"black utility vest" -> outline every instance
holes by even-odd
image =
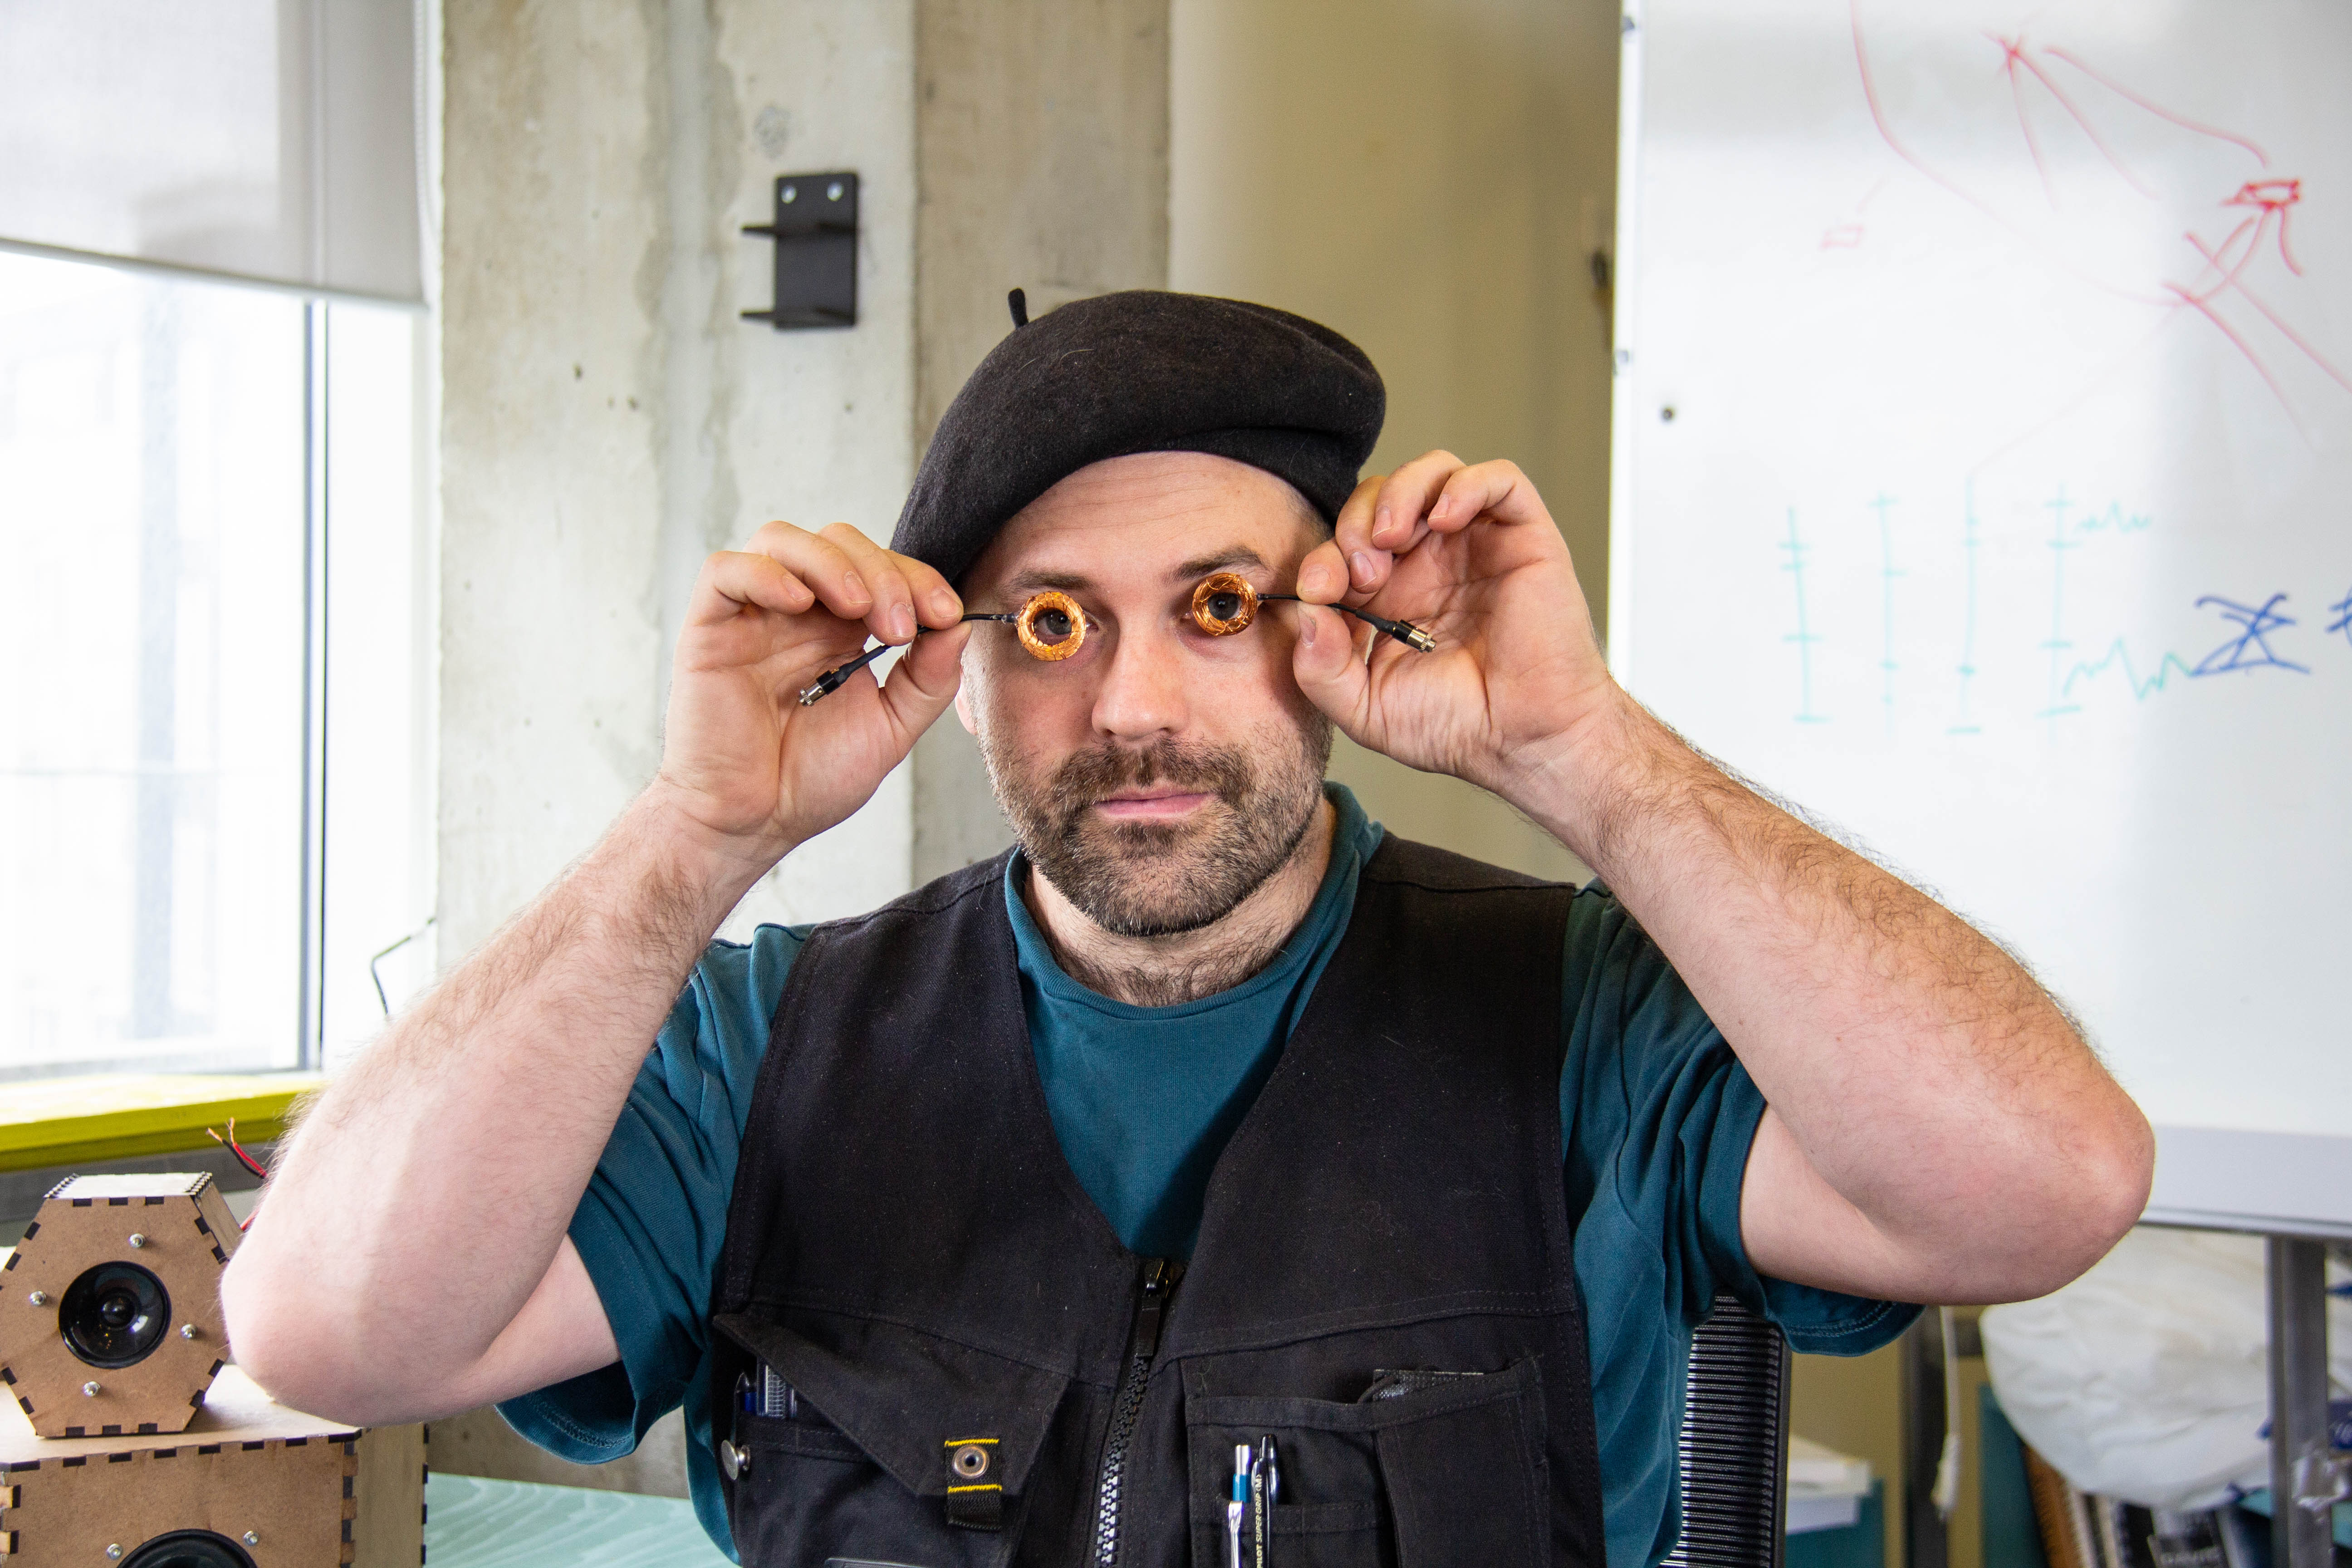
[[[714,1298],[713,1433],[745,1457],[727,1491],[736,1542],[746,1568],[823,1568],[829,1564],[1225,1566],[1235,1445],[1276,1438],[1279,1477],[1265,1560],[1279,1568],[1371,1564],[1603,1568],[1604,1552],[1584,1323],[1572,1268],[1559,1134],[1562,937],[1571,891],[1390,837],[1364,868],[1349,926],[1268,1081],[1214,1167],[1194,1258],[1182,1268],[1127,1250],[1063,1159],[1028,1039],[1000,858],[935,882],[869,916],[817,929],[791,968],[746,1130]],[[772,1372],[795,1391],[790,1415],[748,1413],[739,1381]],[[1382,1380],[1399,1369],[1475,1375]]]

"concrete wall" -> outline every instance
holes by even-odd
[[[659,611],[650,588],[658,559],[660,441],[648,402],[660,380],[656,315],[665,208],[654,174],[659,106],[647,79],[660,41],[645,9],[623,0],[523,7],[451,4],[446,9],[446,112],[444,164],[442,758],[438,922],[444,955],[466,952],[591,841],[656,764]]]
[[[841,518],[886,535],[911,472],[914,208],[912,4],[643,4],[618,0],[514,5],[453,0],[446,13],[442,738],[440,930],[445,955],[466,952],[587,847],[656,766],[668,655],[698,563],[773,516],[817,526]],[[775,173],[835,168],[862,174],[861,322],[853,331],[775,333],[737,317],[766,302],[768,253],[737,229],[765,216]],[[908,886],[910,782],[902,769],[858,816],[795,856],[753,892],[738,919],[818,919],[869,907]]]
[[[1376,471],[1439,446],[1471,459],[1507,456],[1528,471],[1566,534],[1599,621],[1605,614],[1610,377],[1607,292],[1595,287],[1591,255],[1609,246],[1613,213],[1618,5],[1612,0],[1171,0],[1171,285],[1281,305],[1330,324],[1360,342],[1382,371],[1391,396],[1387,431],[1372,460]],[[1565,852],[1499,802],[1455,781],[1420,774],[1342,743],[1332,768],[1391,827],[1489,859],[1554,876],[1581,874]]]

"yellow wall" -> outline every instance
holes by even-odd
[[[1389,425],[1372,462],[1376,470],[1439,446],[1469,459],[1510,457],[1532,477],[1569,541],[1599,621],[1605,613],[1610,374],[1607,294],[1594,285],[1591,255],[1610,246],[1614,181],[1618,7],[1610,0],[1172,0],[1170,284],[1292,309],[1341,330],[1369,352],[1389,385]],[[1458,782],[1418,773],[1344,745],[1332,767],[1380,818],[1405,834],[1548,875],[1580,875],[1570,856],[1498,802]]]

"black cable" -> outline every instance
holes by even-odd
[[[1410,623],[1391,620],[1364,610],[1339,604],[1326,605],[1355,617],[1416,651],[1425,652],[1434,651],[1436,644],[1429,633]],[[1274,601],[1307,603],[1294,595],[1261,594],[1260,602]]]
[[[798,694],[799,706],[808,707],[845,684],[850,677],[898,645],[884,643],[867,649],[850,661],[822,673],[814,684]],[[989,621],[1015,622],[1020,618],[1016,613],[970,613],[960,617],[961,622]],[[918,636],[932,629],[918,626]]]

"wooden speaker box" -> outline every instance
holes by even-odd
[[[37,1434],[53,1438],[176,1433],[187,1429],[227,1353],[218,1298],[220,1275],[241,1234],[210,1174],[78,1175],[53,1189],[0,1273],[0,1380]]]
[[[223,1370],[194,1421],[178,1436],[40,1438],[18,1413],[0,1406],[0,1560],[12,1568],[416,1568],[423,1559],[425,1432],[418,1426],[353,1430],[275,1405],[234,1366]]]

